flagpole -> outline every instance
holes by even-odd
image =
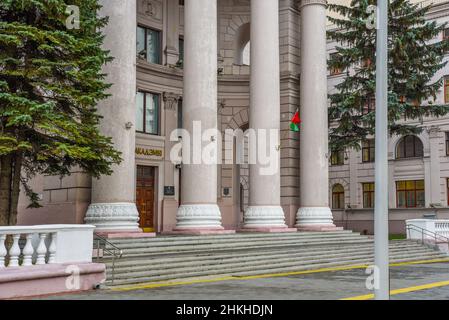
[[[387,156],[388,130],[388,26],[388,0],[378,0],[377,4],[378,8],[377,23],[376,64],[376,108],[375,131],[375,199],[374,222],[375,246],[375,272],[375,300],[389,300],[389,242],[388,219],[388,160]]]

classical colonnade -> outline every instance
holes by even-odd
[[[104,4],[101,14],[109,16],[109,23],[106,29],[105,46],[115,58],[114,62],[106,66],[109,81],[113,83],[111,98],[103,102],[105,108],[99,107],[103,115],[102,132],[112,137],[116,147],[122,152],[123,163],[115,167],[112,175],[93,180],[92,191],[92,202],[86,215],[86,222],[94,224],[102,231],[138,231],[138,213],[134,202],[135,182],[134,169],[135,128],[128,125],[135,122],[136,56],[135,34],[136,30],[136,0],[103,0]],[[302,122],[300,136],[300,207],[297,214],[296,227],[301,230],[323,230],[335,228],[328,202],[327,77],[326,46],[326,0],[302,0],[300,5],[301,15],[301,61],[300,98]],[[193,122],[200,121],[202,130],[217,129],[217,0],[186,0],[184,7],[184,62],[183,127],[189,132],[193,132]],[[279,0],[251,0],[251,66],[250,89],[250,129],[280,129],[279,20]],[[223,230],[220,211],[217,202],[217,164],[184,164],[182,171],[182,202],[177,213],[177,231],[185,232],[203,230],[219,232]],[[244,215],[244,229],[258,231],[294,231],[286,226],[280,200],[280,166],[273,175],[260,175],[260,164],[250,164],[250,204]],[[278,146],[269,146],[276,149],[277,156],[281,157]]]

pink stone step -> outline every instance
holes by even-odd
[[[43,295],[91,290],[97,285],[105,281],[105,265],[96,263],[73,263],[69,264],[55,264],[37,265],[21,267],[9,267],[0,269],[0,299],[12,299]],[[73,276],[73,281],[67,281],[69,276]]]

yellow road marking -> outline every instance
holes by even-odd
[[[444,281],[427,284],[416,286],[399,289],[392,290],[390,291],[390,295],[394,295],[407,293],[424,290],[429,289],[446,286],[449,286],[449,279],[448,281]],[[342,300],[369,300],[374,298],[374,294],[367,294],[369,295],[364,295],[352,297],[341,299]]]
[[[345,266],[324,268],[318,269],[293,272],[279,273],[240,277],[236,276],[229,276],[217,278],[182,281],[164,282],[155,282],[137,285],[112,288],[111,291],[129,291],[173,286],[217,282],[233,280],[246,280],[267,278],[291,276],[292,275],[301,275],[328,272],[342,271],[347,270],[368,268],[366,267],[370,266],[366,264],[362,265]],[[449,258],[445,259],[423,260],[390,264],[390,267],[419,264],[425,264],[445,262],[449,262]]]

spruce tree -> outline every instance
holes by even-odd
[[[443,84],[443,79],[434,79],[434,74],[447,64],[443,61],[445,52],[449,49],[449,42],[441,39],[445,25],[439,25],[435,22],[426,21],[426,15],[431,7],[411,3],[407,0],[392,0],[389,6],[388,29],[388,69],[388,105],[389,131],[391,135],[418,134],[422,129],[416,120],[421,120],[425,117],[438,117],[449,113],[449,106],[435,103],[436,96]],[[359,149],[361,141],[375,134],[375,114],[376,28],[370,26],[372,14],[368,7],[377,3],[373,0],[353,0],[349,7],[343,5],[329,4],[329,9],[339,14],[328,19],[337,27],[328,32],[328,38],[338,43],[337,53],[330,56],[329,68],[344,70],[346,76],[342,82],[336,86],[336,93],[330,95],[331,104],[329,109],[330,133],[330,147],[332,151],[340,151],[349,148]]]
[[[37,174],[60,175],[69,175],[71,168],[77,166],[87,173],[95,177],[105,174],[111,174],[111,166],[121,161],[119,152],[114,149],[110,138],[101,135],[98,128],[100,119],[96,109],[97,103],[108,96],[106,90],[110,85],[105,82],[105,76],[101,70],[103,65],[112,60],[108,52],[102,49],[103,36],[101,30],[107,22],[107,18],[98,18],[97,13],[100,7],[97,0],[2,0],[0,4],[0,225],[15,225],[19,193],[21,186],[31,200],[31,206],[39,206],[37,196],[29,186],[30,179]],[[70,19],[68,5],[76,5],[79,9],[79,28]]]

